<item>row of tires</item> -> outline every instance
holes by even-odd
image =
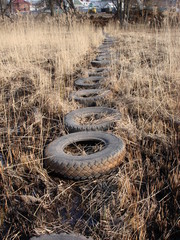
[[[108,49],[113,42],[113,38],[107,37],[106,38],[103,45],[99,49],[99,56],[93,61],[91,63],[94,68],[94,71],[89,73],[89,77],[76,80],[74,84],[76,88],[81,90],[71,93],[70,98],[86,107],[75,110],[66,115],[64,119],[65,126],[70,134],[61,137],[52,142],[46,147],[45,152],[46,157],[45,160],[45,165],[51,170],[70,179],[83,179],[97,177],[110,171],[118,166],[123,159],[125,154],[125,145],[121,138],[118,138],[112,134],[105,132],[103,132],[113,127],[116,121],[120,120],[121,116],[117,110],[105,107],[95,107],[97,102],[102,100],[109,95],[110,91],[100,88],[103,82],[109,73],[109,69],[104,67],[110,64],[109,50]],[[75,145],[79,143],[99,143],[100,142],[105,145],[101,150],[85,156],[73,156],[64,151],[69,146]],[[86,240],[84,239],[94,240],[90,237],[88,238],[81,235],[61,233],[61,234],[44,235],[39,237],[34,237],[30,240]],[[94,116],[100,117],[101,116],[112,116],[104,121],[99,121],[95,123],[91,124],[88,121],[83,124],[77,120],[79,117],[88,119]]]
[[[52,171],[67,178],[77,180],[98,177],[111,171],[119,165],[124,157],[125,153],[125,145],[121,138],[119,138],[112,134],[105,132],[103,132],[113,127],[116,121],[121,119],[121,115],[117,110],[105,107],[97,107],[96,103],[104,100],[110,94],[110,90],[100,88],[107,77],[109,73],[113,54],[110,54],[109,50],[114,41],[114,39],[110,37],[106,37],[103,44],[98,49],[99,53],[95,60],[91,61],[92,69],[88,78],[82,78],[75,81],[74,85],[78,90],[70,94],[70,100],[73,100],[79,103],[85,107],[71,112],[65,116],[64,120],[65,126],[70,134],[58,138],[52,142],[46,147],[45,152],[46,157],[45,160],[45,166]],[[80,143],[90,144],[88,143],[95,143],[104,145],[103,146],[100,151],[97,151],[90,154],[80,155],[71,155],[64,150]],[[104,121],[100,119],[100,121],[91,124],[87,122],[82,124],[83,123],[77,121],[78,117],[85,118],[89,118],[94,115],[99,116],[104,115],[109,116]]]

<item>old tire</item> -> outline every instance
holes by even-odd
[[[109,61],[114,57],[110,55],[108,56],[97,56],[95,60],[98,61],[104,61],[105,60]]]
[[[29,240],[94,240],[90,237],[91,238],[86,238],[85,236],[72,234],[60,233],[62,234],[54,234],[48,235],[46,234],[38,237],[34,237]]]
[[[95,131],[99,130],[101,131],[105,131],[109,129],[114,126],[115,122],[121,119],[121,115],[117,110],[109,108],[103,107],[90,107],[86,108],[83,108],[75,110],[69,113],[64,117],[64,121],[66,129],[71,133],[73,132],[86,131]],[[96,114],[106,114],[109,116],[115,116],[110,119],[108,119],[104,121],[103,120],[101,121],[97,124],[91,124],[87,123],[82,125],[83,124],[78,123],[76,119],[79,116],[89,117]]]
[[[97,68],[92,70],[94,71],[92,72],[90,72],[88,73],[89,77],[94,76],[100,76],[107,77],[109,75],[110,71],[110,69],[108,68]]]
[[[109,71],[105,71],[103,72],[90,72],[88,73],[89,77],[93,77],[100,76],[105,77],[109,76]]]
[[[45,166],[56,173],[61,175],[67,178],[76,180],[83,179],[98,177],[111,171],[117,167],[121,163],[124,158],[125,154],[125,145],[122,139],[110,134],[103,132],[86,131],[84,132],[72,133],[56,139],[47,146],[45,150]],[[79,156],[75,156],[65,153],[64,149],[71,144],[75,145],[79,142],[97,142],[103,142],[104,146],[102,150],[89,155]]]
[[[100,50],[99,49],[98,54],[103,55],[109,55],[111,52],[107,50],[102,51],[104,50]]]
[[[103,50],[108,50],[112,47],[108,45],[100,45],[98,48],[98,50],[102,51]]]
[[[101,72],[108,71],[108,68],[94,68],[94,70],[93,68],[94,72],[100,73]]]
[[[110,54],[110,51],[108,50],[97,50],[98,55],[99,54],[106,55]]]
[[[104,79],[102,76],[93,76],[86,78],[82,78],[75,81],[74,83],[76,87],[81,88],[86,88],[84,89],[88,88],[93,89],[94,87],[94,89],[99,87],[100,85],[100,81]]]
[[[110,53],[106,54],[100,53],[96,56],[99,57],[109,57],[113,54]]]
[[[102,100],[110,94],[111,92],[110,90],[100,89],[89,89],[87,90],[81,90],[74,92],[73,91],[70,95],[70,99],[72,99],[77,102],[84,105],[85,106],[95,106],[97,102]]]
[[[105,45],[111,44],[109,45],[111,45],[115,43],[115,41],[113,40],[109,40],[111,39],[107,40],[109,39],[105,39],[102,44]]]
[[[107,60],[97,61],[95,60],[91,62],[92,66],[95,67],[104,67],[110,65],[111,62]]]

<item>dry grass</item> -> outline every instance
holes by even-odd
[[[116,113],[110,114],[112,115],[105,113],[99,113],[97,114],[93,114],[86,116],[86,114],[77,116],[75,120],[78,123],[82,125],[84,125],[89,124],[87,125],[101,124],[107,122],[111,122],[112,120],[112,122],[116,120],[116,123],[117,122],[116,118],[120,115]]]
[[[90,155],[99,151],[102,151],[104,149],[105,145],[103,142],[99,141],[92,141],[94,142],[86,141],[88,142],[85,141],[81,142],[77,142],[73,144],[68,145],[64,150],[65,153],[74,156],[81,156]]]
[[[0,111],[0,146],[2,163],[0,167],[0,203],[1,239],[28,239],[33,235],[56,232],[79,232],[86,235],[91,235],[95,240],[126,239],[176,239],[180,225],[179,215],[180,207],[178,202],[179,196],[179,154],[178,150],[179,92],[179,85],[180,73],[179,69],[180,55],[180,32],[178,28],[155,31],[146,29],[142,26],[120,31],[119,27],[111,25],[105,30],[118,38],[119,42],[116,46],[116,51],[120,52],[119,63],[113,64],[113,73],[106,86],[112,90],[114,97],[110,99],[109,106],[113,106],[121,111],[122,119],[113,133],[121,136],[127,144],[127,152],[125,160],[116,173],[93,181],[86,181],[76,182],[60,179],[56,176],[49,176],[47,172],[43,167],[43,150],[46,144],[65,133],[63,126],[63,115],[73,109],[77,107],[67,100],[68,93],[72,89],[74,76],[83,75],[84,69],[88,67],[90,60],[94,57],[93,48],[101,43],[103,37],[101,29],[95,29],[87,23],[80,25],[74,21],[68,26],[61,20],[52,20],[46,19],[42,22],[29,19],[25,21],[21,20],[10,24],[5,22],[1,27],[0,44],[0,80],[1,84]]]

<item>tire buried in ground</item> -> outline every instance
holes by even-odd
[[[103,53],[99,54],[98,53],[97,57],[109,57],[113,54],[112,53],[106,54],[101,54]]]
[[[103,107],[90,107],[86,108],[83,108],[75,110],[69,113],[64,117],[64,121],[66,129],[71,133],[73,132],[88,131],[97,131],[97,130],[101,131],[105,131],[113,127],[116,121],[120,120],[121,119],[121,115],[117,110],[109,108]],[[98,123],[93,123],[91,124],[87,121],[86,123],[82,124],[79,122],[78,123],[78,118],[81,118],[79,117],[83,118],[88,117],[89,119],[94,117],[95,118],[99,119]],[[105,117],[104,118],[104,120],[101,120],[101,116]]]
[[[106,51],[107,50],[108,52],[111,47],[112,46],[107,45],[102,45],[98,47],[98,50],[103,51],[101,50],[105,50]]]
[[[105,41],[101,44],[106,45],[112,46],[115,42],[116,41],[108,40],[103,40]]]
[[[111,62],[107,60],[97,61],[95,60],[91,62],[92,66],[95,67],[104,67],[110,65]]]
[[[97,76],[101,76],[106,77],[110,74],[110,69],[108,68],[96,68],[91,70],[93,71],[88,73],[89,77]]]
[[[89,72],[88,75],[90,77],[94,77],[98,76],[107,77],[109,75],[109,71],[105,71],[103,72]]]
[[[45,156],[44,163],[47,168],[60,175],[70,179],[80,180],[81,179],[96,178],[113,170],[123,161],[126,152],[124,143],[122,139],[110,134],[103,132],[86,131],[82,132],[74,133],[58,138],[52,142],[46,147],[45,152]],[[79,156],[66,153],[65,149],[70,146],[78,146],[78,144],[85,144],[89,143],[93,145],[96,141],[98,144],[103,143],[103,149],[89,155],[83,155]]]
[[[97,73],[106,71],[110,70],[107,68],[95,68],[93,69],[95,73],[96,71]]]
[[[86,90],[81,90],[74,92],[73,91],[70,95],[70,99],[72,99],[77,102],[84,105],[85,106],[96,106],[97,102],[100,101],[101,101],[107,97],[111,92],[110,90],[102,89],[90,89]]]
[[[89,89],[98,88],[100,85],[100,81],[102,81],[104,79],[103,76],[93,76],[86,78],[82,78],[75,81],[74,83],[76,87],[81,88],[91,88]]]
[[[95,60],[98,61],[110,60],[114,57],[110,55],[108,56],[97,56]]]
[[[99,50],[98,49],[97,54],[103,55],[107,55],[111,53],[110,52],[109,50]]]

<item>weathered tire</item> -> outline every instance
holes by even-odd
[[[98,53],[97,58],[99,56],[103,57],[107,57],[111,55],[111,53]]]
[[[102,100],[110,94],[111,92],[110,90],[100,89],[89,89],[87,90],[81,90],[74,92],[73,91],[70,95],[70,99],[72,99],[77,102],[84,105],[85,106],[95,106],[97,102]],[[95,96],[92,96],[93,95]]]
[[[107,77],[109,75],[109,71],[106,71],[102,72],[98,72],[100,73],[94,72],[90,72],[88,73],[89,77],[93,77],[100,76]]]
[[[104,67],[110,65],[111,62],[107,60],[97,61],[96,62],[95,60],[91,62],[92,66],[95,67]]]
[[[110,55],[106,56],[97,56],[95,60],[98,61],[102,61],[107,60],[111,61],[110,60],[114,57]]]
[[[110,69],[106,68],[97,68],[92,71],[94,72],[90,72],[88,73],[89,77],[96,76],[100,76],[107,77],[109,75]]]
[[[98,50],[109,50],[111,46],[107,45],[102,45],[98,47]]]
[[[112,44],[116,41],[113,40],[107,39],[105,39],[102,44]]]
[[[118,42],[118,40],[116,39],[104,39],[103,43],[101,44],[111,44],[112,45]]]
[[[106,55],[104,55],[98,54],[95,59],[96,61],[98,57],[99,58],[103,58],[103,60],[106,59],[107,60],[111,58],[111,55],[110,54]]]
[[[115,41],[116,39],[115,38],[108,35],[108,36],[105,37],[104,41]]]
[[[110,44],[110,45],[114,43],[114,41],[109,39],[103,39],[105,40],[101,43],[104,45],[105,44]]]
[[[93,76],[86,78],[82,78],[75,81],[74,83],[76,87],[81,88],[91,88],[89,89],[98,88],[100,85],[100,81],[104,79],[102,76]]]
[[[108,50],[98,50],[97,53],[99,54],[101,54],[104,55],[102,54],[106,55],[110,54],[110,51]]]
[[[109,70],[108,68],[102,68],[104,67],[100,68],[96,68],[92,69],[95,71],[93,72],[101,73],[106,71],[110,71]]]
[[[104,55],[108,55],[112,52],[108,51],[98,51],[98,54]]]
[[[90,107],[86,108],[83,108],[72,111],[69,113],[64,117],[64,121],[66,129],[71,133],[73,132],[88,131],[95,131],[99,130],[101,131],[105,131],[109,129],[114,126],[115,122],[121,119],[121,115],[117,110],[109,108],[103,107]],[[106,114],[109,116],[115,116],[110,119],[108,119],[104,121],[101,121],[97,124],[91,124],[91,125],[88,123],[83,125],[77,122],[77,120],[76,120],[78,116],[82,116],[86,117],[91,116],[94,114]]]
[[[117,60],[117,56],[115,55],[109,55],[108,57],[100,56],[96,57],[96,59],[94,60],[99,61],[109,61],[110,63],[118,61]]]
[[[119,138],[111,134],[103,132],[86,131],[84,132],[72,133],[56,139],[47,146],[45,150],[45,161],[44,159],[45,166],[56,173],[61,175],[67,178],[79,180],[80,179],[95,178],[107,173],[115,169],[123,160],[126,152],[124,143],[121,138]],[[89,155],[79,156],[73,156],[64,152],[64,149],[68,146],[72,144],[76,144],[79,142],[94,142],[96,141],[104,143],[104,147],[102,150]]]
[[[60,234],[54,234],[48,235],[46,234],[38,237],[34,237],[29,240],[94,240],[91,237],[87,238],[86,237],[81,235],[71,234],[62,233]]]
[[[110,48],[113,46],[113,42],[103,42],[101,46],[101,47],[105,47]]]

